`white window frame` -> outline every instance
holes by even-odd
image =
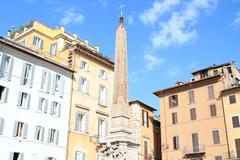
[[[34,66],[32,64],[28,63],[26,63],[24,62],[22,67],[22,71],[21,80],[20,84],[23,85],[27,86],[32,87],[34,75]]]
[[[50,114],[53,116],[60,117],[61,113],[61,103],[54,101],[53,100],[51,106],[51,110]]]
[[[24,154],[19,152],[11,152],[10,155],[10,160],[14,160],[13,159],[15,153],[18,154],[19,154],[18,160],[23,160],[24,158]]]
[[[79,90],[80,92],[88,94],[89,92],[89,82],[86,78],[82,77],[79,77]]]
[[[75,151],[75,157],[74,160],[85,160],[86,159],[86,155],[85,152],[79,150],[78,151]],[[77,155],[79,153],[79,154],[82,154],[81,157],[78,158]],[[81,158],[82,157],[82,158]],[[81,159],[80,158],[81,158]]]
[[[34,36],[33,39],[33,43],[32,44],[38,48],[41,49],[43,48],[43,39],[42,39],[38,37]]]
[[[29,109],[30,108],[31,96],[30,94],[23,92],[19,92],[18,100],[18,104],[16,104],[20,107],[18,108]]]
[[[107,72],[105,70],[101,69],[99,71],[99,77],[102,79],[106,80],[107,78]]]
[[[79,68],[84,71],[89,72],[89,65],[86,61],[82,60],[80,60],[79,66],[80,64]]]
[[[17,121],[15,121],[14,128],[13,136],[16,137],[22,138],[26,139],[27,138],[28,128],[28,124],[23,122]]]
[[[4,118],[0,117],[0,135],[2,135],[4,130],[5,120]]]
[[[0,52],[0,79],[3,79],[9,81],[11,80],[13,66],[14,62],[14,58],[6,54],[4,54]],[[5,61],[7,57],[8,59],[8,63],[3,63],[5,62],[4,59]]]
[[[38,104],[37,111],[43,113],[47,113],[48,111],[48,99],[41,97],[40,96]]]
[[[48,143],[58,144],[59,138],[59,131],[57,129],[49,128],[48,131]]]
[[[107,120],[102,118],[99,118],[98,121],[98,134],[99,138],[105,138],[107,136],[108,124]]]
[[[79,132],[83,132],[87,133],[88,132],[89,124],[89,117],[87,113],[79,112],[80,111],[76,112],[75,123],[75,131]]]
[[[40,91],[47,93],[51,92],[50,91],[51,85],[51,73],[48,71],[44,69],[42,71],[42,77],[41,82]]]
[[[65,84],[63,76],[58,74],[55,74],[53,80],[53,89],[52,87],[53,91],[52,89],[52,94],[54,94],[58,93],[60,97],[63,97],[64,95],[64,84],[65,86],[64,82]]]
[[[36,126],[35,129],[35,133],[34,140],[36,140],[42,142],[44,141],[44,136],[45,128],[42,126]]]
[[[57,52],[57,46],[58,48],[57,41],[56,43],[50,44],[50,48],[49,55],[52,56],[56,56]]]

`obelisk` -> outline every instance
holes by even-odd
[[[110,134],[108,140],[111,144],[119,146],[119,150],[122,155],[119,159],[124,160],[138,160],[138,148],[139,144],[136,144],[133,139],[132,134],[130,127],[130,108],[128,102],[128,71],[127,48],[127,33],[124,24],[124,18],[122,12],[123,5],[121,5],[121,11],[119,23],[116,33],[115,52],[114,78],[113,99],[113,103],[111,107],[111,121]]]

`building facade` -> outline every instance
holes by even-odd
[[[148,105],[138,100],[134,100],[134,101],[129,102],[131,111],[131,126],[136,143],[137,142],[140,144],[139,149],[139,160],[159,160],[161,157],[160,152],[161,154],[161,148],[156,147],[159,145],[160,147],[161,145],[160,143],[156,144],[160,139],[160,129],[157,122],[158,120],[154,119],[153,112],[157,110]]]
[[[234,62],[218,65],[214,65],[197,71],[192,73],[192,78],[191,82],[177,82],[176,86],[154,92],[154,94],[160,97],[161,129],[162,139],[162,153],[163,159],[169,160],[184,159],[194,159],[219,160],[233,158],[230,154],[229,138],[229,129],[227,129],[226,122],[229,123],[226,119],[227,113],[225,110],[227,102],[223,103],[222,95],[221,93],[239,84],[240,74]],[[231,112],[235,112],[233,108],[231,108]]]
[[[67,152],[67,144],[68,126],[70,106],[71,82],[73,72],[68,68],[55,62],[46,59],[38,53],[10,40],[1,37],[0,40],[0,142],[0,151],[1,159],[20,160],[27,159],[38,160],[42,159],[53,160],[64,160]]]

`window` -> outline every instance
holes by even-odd
[[[85,93],[89,93],[89,82],[86,78],[80,77],[79,80],[79,91]]]
[[[101,137],[106,137],[107,133],[107,121],[103,119],[99,119],[98,122],[98,135],[101,139]]]
[[[42,49],[43,47],[43,40],[38,37],[35,37],[34,35],[33,40],[33,45],[37,47]]]
[[[50,114],[54,116],[55,116],[59,117],[60,115],[61,108],[61,104],[58,102],[53,101],[52,103],[51,110]]]
[[[196,108],[191,108],[190,111],[190,116],[191,120],[196,120]]]
[[[179,148],[179,136],[174,136],[173,139],[173,148],[174,150],[178,150]]]
[[[208,78],[208,71],[207,70],[205,71],[200,72],[200,75],[201,79]]]
[[[99,71],[99,77],[105,80],[107,79],[107,75],[106,71],[105,71],[101,69]]]
[[[0,53],[0,63],[1,61],[0,66],[0,78],[6,79],[7,80],[11,80],[11,76],[13,67],[14,59],[11,57],[7,55],[3,54]]]
[[[51,76],[50,72],[49,72],[45,70],[43,70],[42,73],[41,87],[40,90],[46,93],[49,93],[50,92],[51,82]]]
[[[240,138],[236,139],[235,138],[235,142],[236,152],[237,158],[240,158]]]
[[[222,156],[215,156],[215,160],[223,160]]]
[[[80,69],[84,71],[89,71],[89,67],[88,63],[84,61],[80,61]]]
[[[44,129],[45,131],[44,127],[40,126],[36,126],[35,133],[35,138],[34,136],[35,140],[37,140],[43,142],[44,140]]]
[[[23,158],[24,154],[19,152],[13,152],[11,153],[10,154],[10,160],[23,160]]]
[[[44,98],[40,97],[39,99],[39,103],[38,106],[37,111],[39,111],[43,113],[47,113],[48,109],[48,100]]]
[[[27,138],[28,126],[26,123],[16,121],[14,127],[14,131],[13,135],[14,137],[18,137]]]
[[[210,86],[208,86],[208,98],[211,99],[215,98],[214,90],[214,86],[212,85]]]
[[[51,44],[50,47],[50,51],[49,55],[52,56],[56,56],[57,50],[57,43],[53,43],[55,44]]]
[[[169,96],[169,105],[170,109],[171,107],[175,107],[178,106],[178,96],[176,95],[171,95],[173,96]]]
[[[189,100],[189,102],[190,104],[195,102],[194,90],[192,90],[188,92]]]
[[[149,123],[148,112],[144,110],[142,110],[142,125],[146,127],[150,126],[149,125]]]
[[[3,133],[5,121],[4,119],[0,117],[0,135],[4,134]]]
[[[174,124],[178,123],[177,114],[177,112],[173,112],[175,113],[172,113],[172,124]]]
[[[76,123],[75,130],[78,131],[83,132],[87,132],[88,130],[88,125],[89,125],[88,123],[89,119],[88,115],[78,112],[76,114]]]
[[[26,85],[31,87],[33,82],[34,72],[34,68],[31,64],[25,63],[24,62],[23,66],[21,78],[21,83],[19,84],[24,85]]]
[[[232,119],[233,128],[237,128],[240,127],[240,125],[239,116],[233,116]]]
[[[144,160],[148,160],[149,156],[149,143],[147,139],[144,139]]]
[[[217,116],[216,105],[215,104],[211,104],[210,107],[210,116],[212,117],[216,117]]]
[[[232,104],[236,103],[236,96],[235,95],[231,95],[230,97],[229,95],[229,103]]]
[[[8,98],[8,88],[5,87],[0,85],[0,103],[6,103]]]
[[[54,76],[53,85],[53,93],[52,91],[53,94],[58,93],[59,93],[59,96],[62,97],[63,97],[64,91],[64,81],[63,77],[57,74]]]
[[[213,144],[220,144],[220,137],[219,130],[213,130],[212,132]]]
[[[107,100],[107,91],[106,87],[105,87],[101,85],[100,84],[99,91],[99,104],[105,106],[106,106]]]
[[[213,70],[213,74],[214,76],[219,75],[219,71],[217,70]]]
[[[231,74],[232,72],[231,66],[229,66],[228,68],[227,66],[228,73]]]
[[[19,93],[18,100],[18,104],[17,104],[20,108],[29,109],[30,105],[30,101],[31,97],[28,93],[20,92]]]
[[[59,131],[55,129],[48,129],[48,141],[46,142],[51,143],[59,144],[58,143]]]
[[[76,151],[75,154],[75,160],[85,160],[85,153],[80,151]]]

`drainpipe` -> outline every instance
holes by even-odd
[[[223,113],[224,121],[225,130],[227,143],[228,153],[228,159],[231,159],[231,157],[229,145],[229,141],[228,137],[229,139],[228,134],[226,122],[226,118],[224,106],[222,94],[221,96],[221,100]]]

